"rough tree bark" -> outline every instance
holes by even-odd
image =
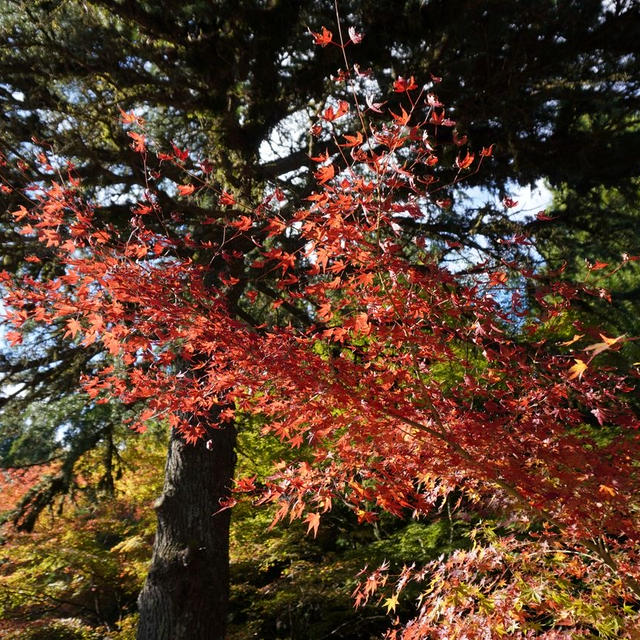
[[[163,493],[155,505],[158,521],[151,566],[144,586],[138,600],[140,617],[137,640],[224,640],[229,590],[229,539],[230,509],[220,510],[220,500],[229,496],[235,465],[234,447],[237,433],[232,425],[225,425],[223,429],[212,429],[207,437],[193,445],[185,443],[179,434],[172,431],[166,465]]]

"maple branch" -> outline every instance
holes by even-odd
[[[306,167],[310,169],[314,167],[315,163],[310,159],[306,149],[295,152],[285,157],[277,159],[258,165],[258,170],[262,178],[275,178],[283,174],[293,171],[302,167]]]
[[[78,612],[85,611],[92,617],[97,613],[95,609],[88,606],[77,601],[59,598],[44,592],[40,588],[38,591],[25,589],[24,587],[13,587],[4,583],[3,590],[7,593],[12,593],[23,596],[28,596],[32,598],[37,602],[42,603],[38,610],[40,616],[44,613],[59,611],[63,607],[65,607],[65,614],[68,615],[68,607],[74,607]],[[12,612],[11,617],[17,619],[21,619],[30,620],[33,614],[28,610],[19,615]],[[47,607],[43,606],[48,602],[52,602],[51,606]]]
[[[486,463],[482,466],[458,443],[450,439],[447,435],[392,410],[383,411],[383,415],[401,420],[408,425],[435,437],[443,442],[471,465],[479,469],[483,475],[517,501],[524,510],[562,531],[566,529],[566,525],[543,509],[531,505],[516,489],[503,479],[499,477],[486,477]],[[588,540],[581,540],[580,543],[594,554],[640,599],[640,582],[633,577],[620,571],[618,565],[611,555],[602,544],[596,544]]]
[[[292,304],[286,300],[279,294],[265,283],[257,280],[254,285],[257,290],[263,293],[275,301],[282,301],[281,306],[305,325],[308,326],[314,323],[318,326],[322,326],[318,322],[313,320],[310,316],[301,309]],[[307,299],[306,302],[313,304],[311,300]]]

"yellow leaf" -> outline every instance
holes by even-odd
[[[585,348],[585,351],[592,351],[591,358],[592,358],[615,345],[617,343],[625,338],[625,335],[618,336],[617,338],[609,338],[600,333],[600,335],[604,342],[594,344],[589,346]]]
[[[603,494],[607,494],[610,496],[615,496],[616,492],[615,489],[606,485],[601,484],[599,487],[599,492]]]
[[[569,370],[570,374],[568,378],[569,380],[573,379],[577,377],[580,380],[584,372],[587,368],[587,365],[582,360],[578,359],[574,359],[575,363]]]
[[[581,339],[585,335],[583,334],[574,334],[573,338],[567,341],[561,342],[560,345],[564,346],[568,346],[576,342]]]
[[[398,604],[398,595],[394,593],[394,595],[386,599],[383,604],[386,608],[388,613],[393,612],[395,613],[396,608]]]
[[[110,550],[111,552],[127,554],[139,552],[148,550],[148,542],[145,541],[143,537],[137,535],[125,539],[114,546]]]

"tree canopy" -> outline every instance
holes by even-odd
[[[433,119],[424,132],[438,134],[440,166],[455,166],[467,176],[463,186],[495,189],[500,198],[481,205],[436,166],[433,175],[442,184],[438,205],[419,203],[423,214],[392,217],[389,243],[397,242],[406,260],[426,263],[409,279],[429,277],[429,260],[459,262],[470,248],[489,260],[491,287],[504,286],[515,257],[537,258],[523,238],[533,238],[548,263],[614,260],[620,250],[634,257],[636,250],[598,232],[598,249],[590,241],[602,218],[603,203],[619,202],[628,220],[636,219],[638,63],[634,42],[639,29],[638,7],[632,2],[496,2],[484,7],[472,2],[339,3],[339,16],[365,37],[355,46],[337,47],[321,40],[334,3],[303,2],[191,3],[69,2],[2,2],[0,67],[6,185],[17,185],[26,173],[34,184],[56,171],[82,186],[76,197],[99,203],[100,218],[61,191],[48,199],[87,217],[71,235],[95,234],[85,246],[94,251],[136,228],[127,259],[144,261],[145,251],[171,251],[177,261],[148,291],[147,309],[161,301],[168,282],[177,290],[183,285],[182,265],[193,264],[193,291],[225,292],[225,308],[232,311],[227,344],[239,348],[237,326],[290,323],[298,330],[338,317],[346,327],[325,325],[329,342],[343,330],[362,333],[349,367],[366,362],[369,307],[356,314],[346,299],[306,292],[310,308],[299,301],[295,281],[282,283],[284,273],[301,278],[295,257],[313,237],[297,233],[301,201],[353,165],[345,153],[355,153],[363,142],[339,136],[354,133],[358,119],[337,117],[353,96],[344,79],[350,77],[363,105],[350,105],[355,115],[386,97],[385,112],[411,115],[401,126]],[[107,470],[115,453],[109,442],[117,421],[134,417],[116,409],[103,410],[78,391],[81,374],[96,375],[110,355],[118,355],[124,332],[99,346],[104,327],[86,314],[95,334],[92,340],[78,317],[57,313],[46,332],[34,327],[33,309],[26,305],[28,345],[3,356],[4,465],[67,459],[59,478],[46,480],[15,517],[28,530],[51,497],[71,487],[75,462],[94,445],[103,443]],[[44,245],[6,214],[0,226],[9,278],[29,277],[48,288],[61,281],[73,289],[68,270],[72,256],[58,254],[55,228],[43,219],[37,235],[53,234]],[[517,220],[509,196],[514,182],[532,183],[543,177],[556,190],[558,206],[553,213]],[[265,228],[249,204],[266,199],[278,205],[278,219]],[[406,105],[414,78],[426,84],[430,98]],[[320,263],[338,273],[336,258],[342,249],[331,243]],[[414,188],[409,184],[394,185],[395,206],[402,207]],[[5,188],[7,212],[20,211],[19,191]],[[610,409],[593,397],[589,401],[599,424]],[[194,318],[184,316],[193,300],[187,295],[174,310],[188,325]],[[318,345],[317,372],[336,354]],[[342,141],[344,155],[324,156],[333,139]],[[206,364],[184,352],[180,357],[197,371]],[[144,119],[144,131],[122,128],[119,118],[133,124]],[[196,436],[200,414],[185,404]],[[145,138],[153,139],[161,153],[146,154]],[[128,399],[146,403],[152,397],[129,391]],[[35,147],[41,147],[47,162],[30,160]],[[78,409],[58,418],[69,397]],[[27,417],[35,411],[51,417],[43,423]],[[427,180],[431,170],[415,169],[417,180]],[[467,168],[482,156],[482,170],[474,173]],[[332,217],[331,201],[317,202]],[[125,302],[132,315],[140,299]],[[633,277],[623,288],[633,292]],[[443,276],[444,286],[458,286]]]
[[[340,99],[339,89],[324,82],[342,63],[339,52],[331,46],[312,53],[308,28],[318,31],[335,11],[332,2],[161,3],[101,2],[24,2],[5,0],[2,4],[1,89],[3,105],[2,136],[6,151],[24,156],[33,138],[53,143],[56,152],[73,161],[85,188],[98,192],[112,223],[129,219],[131,195],[145,189],[145,176],[118,122],[119,110],[134,110],[145,117],[152,135],[167,147],[173,142],[211,160],[221,185],[246,194],[262,190],[265,180],[273,180],[299,197],[307,192],[312,179],[309,152],[322,148],[322,138],[315,143],[306,135],[306,123],[321,114],[327,92]],[[496,2],[486,6],[471,2],[339,3],[340,13],[367,35],[349,54],[353,62],[373,71],[372,94],[398,76],[441,77],[436,90],[459,123],[460,136],[467,135],[475,147],[497,144],[494,156],[471,181],[508,191],[509,181],[532,182],[544,177],[554,186],[582,191],[602,185],[623,188],[637,172],[638,55],[634,47],[639,21],[635,2],[550,2]],[[31,360],[5,361],[5,385],[29,380],[30,398],[52,397],[73,387],[79,370],[87,365],[88,353],[54,343]],[[430,227],[431,235],[468,245],[479,233],[499,237],[499,228],[514,224],[501,211],[462,201]],[[6,219],[2,227],[5,269],[44,272],[48,267],[23,262],[33,248]],[[557,227],[575,224],[586,233],[601,214],[585,216],[567,207]],[[192,222],[207,216],[212,203],[180,203],[180,212]],[[176,208],[176,192],[169,181],[156,191],[164,208]],[[2,194],[10,211],[16,203],[11,195]],[[43,371],[40,362],[59,363]],[[196,225],[194,233],[213,233]],[[562,252],[575,244],[562,241]]]

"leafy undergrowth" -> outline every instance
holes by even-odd
[[[454,495],[443,501],[430,520],[404,520],[386,514],[373,523],[358,523],[356,514],[340,503],[322,518],[315,537],[306,531],[306,525],[298,520],[272,527],[274,507],[258,507],[242,499],[234,508],[231,540],[232,582],[228,638],[232,640],[259,638],[266,640],[322,639],[365,640],[382,637],[394,623],[407,627],[419,615],[450,638],[458,637],[464,618],[449,616],[453,610],[463,610],[475,625],[504,611],[503,638],[528,628],[532,638],[627,638],[639,619],[631,601],[624,600],[622,587],[603,565],[588,556],[565,552],[561,539],[542,547],[534,540],[539,533],[524,521],[515,520],[510,528],[498,528],[492,523],[492,510]],[[92,488],[98,468],[96,451],[80,460],[76,496],[44,514],[33,533],[18,533],[5,526],[0,581],[0,636],[9,640],[135,640],[136,598],[143,582],[151,552],[155,519],[152,504],[161,489],[165,442],[150,431],[121,445],[122,475],[117,479],[114,497],[96,494]],[[239,473],[253,473],[258,484],[270,473],[270,460],[294,455],[277,441],[259,435],[259,426],[249,420],[241,428]],[[27,486],[5,481],[3,495],[15,497]],[[362,605],[354,608],[354,596]],[[425,611],[415,610],[418,601]]]
[[[256,637],[277,639],[302,638],[338,638],[356,640],[379,638],[389,626],[391,619],[378,600],[354,610],[353,594],[358,582],[357,575],[367,567],[372,569],[385,562],[398,569],[410,562],[426,562],[468,541],[453,533],[446,518],[427,523],[408,523],[388,518],[375,526],[358,524],[353,516],[345,510],[336,509],[322,523],[316,539],[307,537],[300,523],[294,523],[284,530],[268,532],[269,519],[267,513],[239,514],[240,522],[234,530],[234,556],[229,640],[243,640]]]
[[[160,494],[165,451],[163,439],[151,431],[139,437],[128,437],[120,452],[122,473],[116,481],[114,496],[100,495],[93,488],[99,473],[98,451],[87,455],[79,462],[76,494],[46,511],[32,533],[18,532],[5,525],[2,563],[0,569],[0,636],[9,640],[134,640],[136,621],[136,598],[144,580],[151,551],[155,522],[152,502]],[[432,522],[406,522],[388,515],[373,524],[359,524],[348,508],[339,505],[323,519],[314,539],[299,521],[270,528],[274,509],[241,501],[234,509],[231,543],[232,575],[229,640],[302,638],[319,639],[327,637],[359,640],[382,636],[392,620],[378,600],[355,610],[352,594],[358,583],[357,574],[366,567],[373,568],[386,561],[396,569],[410,562],[425,563],[451,550],[470,545],[462,535],[469,525],[459,521],[451,526],[449,516],[440,513]],[[240,437],[240,473],[255,472],[261,479],[269,474],[269,459],[292,452],[275,441],[260,436],[255,424],[246,423]],[[4,509],[29,487],[25,477],[4,472]],[[409,618],[412,610],[400,607],[397,612]],[[30,482],[35,482],[39,474],[29,474]]]
[[[117,479],[114,496],[102,495],[95,490],[100,464],[98,450],[87,455],[78,463],[75,492],[62,502],[51,506],[40,518],[33,532],[18,532],[7,524],[3,530],[3,560],[0,566],[0,617],[3,621],[0,631],[3,638],[26,640],[92,640],[99,638],[125,640],[135,637],[135,603],[150,555],[155,523],[151,505],[161,488],[164,446],[155,435],[130,440],[120,452],[121,477]],[[21,476],[3,473],[2,493],[14,493]]]

